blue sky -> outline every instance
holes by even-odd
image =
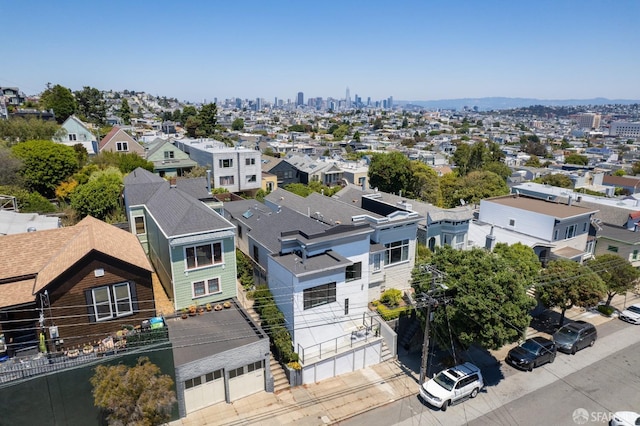
[[[640,0],[579,0],[367,1],[355,0],[227,1],[69,0],[57,1],[5,1],[0,1],[4,39],[0,46],[0,86],[18,86],[27,94],[41,93],[48,81],[77,90],[87,85],[103,90],[135,90],[193,101],[232,98],[294,99],[298,90],[309,96],[344,98],[348,86],[352,95],[377,100],[393,96],[395,100],[429,100],[496,96],[556,99],[604,97],[612,99],[640,99]]]

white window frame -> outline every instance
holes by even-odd
[[[217,294],[221,294],[222,292],[221,280],[220,277],[210,278],[201,280],[193,281],[191,284],[192,294],[192,298],[195,299]],[[204,287],[204,294],[197,295],[195,290],[196,284],[200,284],[201,282]],[[210,286],[212,282],[217,282],[217,291],[210,291]]]
[[[219,167],[222,168],[232,168],[233,166],[233,159],[219,159]]]
[[[382,270],[382,266],[383,260],[382,253],[374,253],[372,256],[373,272],[379,272]]]
[[[164,151],[164,158],[167,159],[174,159],[175,156],[174,151]]]
[[[133,314],[133,303],[131,293],[130,282],[116,284],[112,286],[113,298],[114,302],[113,305],[115,308],[115,317],[119,317]],[[127,298],[118,299],[116,293],[116,288],[126,286],[127,294]],[[129,306],[128,310],[120,312],[119,310],[118,303],[122,301],[125,301],[128,300],[128,306]]]
[[[124,141],[118,141],[120,142],[116,142],[116,151],[119,152],[127,152],[129,151],[128,146],[128,142]]]
[[[255,174],[253,175],[247,175],[247,182],[253,183],[251,182],[257,182],[257,178]]]
[[[108,286],[104,286],[91,289],[92,295],[93,312],[96,323],[97,322],[113,319],[114,318],[110,287]],[[96,291],[100,290],[105,290],[108,297],[108,302],[96,302]],[[100,317],[98,310],[98,306],[102,306],[107,304],[109,308],[109,316]]]
[[[235,184],[235,179],[233,175],[228,175],[230,176],[220,176],[219,180],[220,184],[220,186],[231,186]]]
[[[189,246],[184,246],[184,261],[185,271],[190,271],[204,268],[224,264],[224,248],[222,242],[218,241],[219,242],[208,243]],[[196,251],[198,247],[203,247],[206,246],[211,246],[211,263],[199,265],[197,256]],[[193,249],[194,267],[189,267],[189,262],[188,260],[189,256],[188,251]],[[215,250],[214,245],[220,245],[220,260],[216,262]]]
[[[385,248],[384,265],[389,266],[395,265],[409,261],[409,253],[410,243],[408,238],[403,240],[395,241],[385,244]],[[391,252],[400,249],[401,256],[399,261],[391,262]]]

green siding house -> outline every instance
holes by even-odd
[[[195,161],[190,159],[189,155],[182,151],[172,143],[166,140],[160,139],[156,139],[147,145],[146,159],[154,164],[154,172],[162,177],[175,177],[182,176],[198,164]]]
[[[156,175],[143,169],[138,168],[125,177],[125,205],[132,233],[136,235],[148,256],[167,294],[174,304],[174,309],[179,310],[194,305],[202,305],[219,302],[237,296],[235,246],[235,227],[201,200],[175,185]]]

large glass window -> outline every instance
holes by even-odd
[[[221,187],[222,186],[227,186],[234,185],[234,176],[221,176],[219,179]]]
[[[304,306],[304,310],[310,309],[315,307],[334,302],[336,301],[336,282],[326,284],[306,289],[303,292]]]
[[[222,243],[214,243],[212,244],[208,244],[196,246],[188,247],[185,248],[186,265],[186,269],[194,269],[215,264],[222,262]]]
[[[409,256],[409,239],[405,240],[399,241],[385,244],[386,251],[385,252],[385,265],[391,265],[397,263],[403,262],[408,260]]]
[[[348,266],[347,265],[346,272],[345,281],[351,281],[356,280],[361,278],[362,274],[362,262],[358,262],[352,265]]]
[[[109,287],[101,287],[92,290],[93,296],[94,313],[96,320],[100,321],[101,320],[108,319],[113,317],[111,306],[111,297]]]
[[[115,313],[116,316],[120,316],[133,313],[133,309],[131,296],[130,292],[129,283],[121,283],[113,286]]]
[[[219,162],[219,166],[222,168],[228,168],[233,167],[233,159],[220,159]]]

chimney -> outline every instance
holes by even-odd
[[[485,245],[485,249],[489,251],[491,251],[495,248],[496,238],[493,234],[494,228],[492,225],[491,228],[490,233],[486,236]]]

